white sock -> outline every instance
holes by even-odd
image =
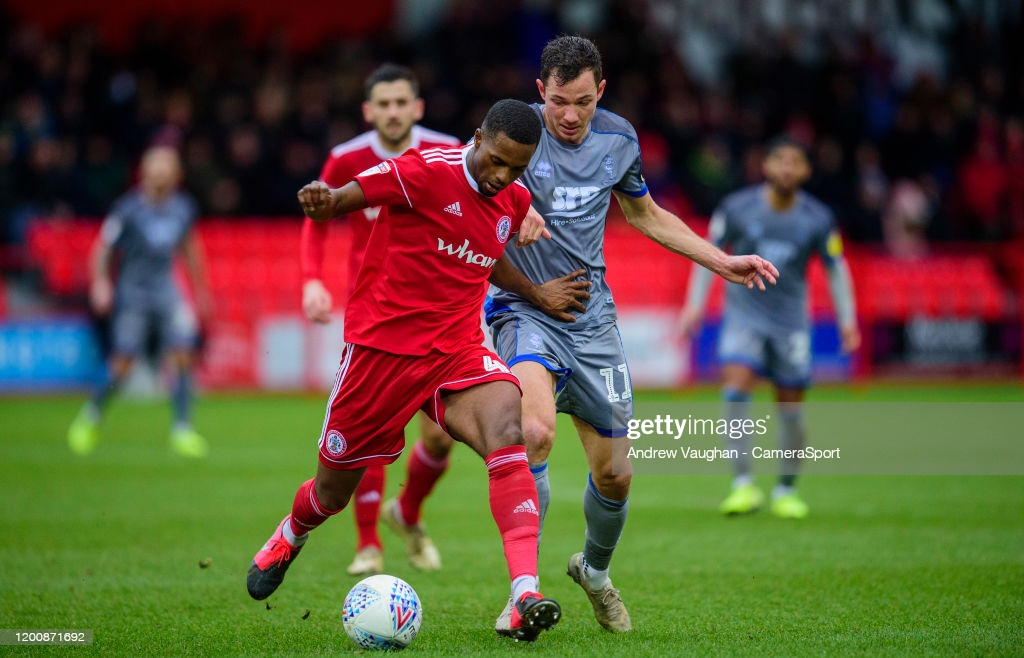
[[[609,570],[597,570],[590,566],[584,558],[583,567],[583,577],[587,584],[590,590],[597,590],[611,585],[609,574]]]
[[[296,548],[303,545],[306,541],[308,537],[308,532],[298,536],[295,535],[292,530],[289,515],[289,519],[284,522],[282,528],[282,534],[289,543]]]
[[[739,475],[734,478],[732,485],[733,489],[735,489],[746,486],[749,486],[753,484],[753,477],[747,473],[743,475]]]
[[[772,492],[772,498],[775,499],[794,494],[795,492],[795,487],[782,485],[780,484],[775,487]]]
[[[538,580],[536,576],[521,576],[512,581],[512,596],[514,602],[518,602],[521,596],[528,592],[536,592],[538,588]]]

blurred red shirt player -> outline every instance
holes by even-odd
[[[374,128],[333,148],[319,178],[330,187],[339,187],[381,162],[398,156],[407,150],[458,146],[462,142],[455,137],[416,125],[423,115],[424,106],[415,74],[408,68],[387,63],[374,70],[365,81],[366,100],[362,104],[363,118]],[[405,542],[410,563],[420,570],[435,570],[441,567],[440,555],[420,522],[422,503],[447,468],[453,440],[424,414],[419,413],[420,436],[407,460],[407,479],[400,495],[385,505],[384,520]],[[351,575],[365,575],[383,572],[383,549],[377,527],[385,484],[384,467],[378,464],[368,467],[354,495],[354,515],[358,536],[355,558],[346,571]],[[307,217],[302,228],[300,256],[303,279],[303,311],[309,320],[319,323],[329,322],[333,298],[323,282],[323,263],[330,222],[316,222]],[[371,207],[347,215],[351,239],[349,249],[347,302],[355,283],[367,244],[381,208]]]

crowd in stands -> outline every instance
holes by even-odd
[[[366,73],[385,59],[413,65],[422,78],[426,126],[469,138],[493,99],[507,95],[534,102],[539,51],[547,39],[563,32],[585,32],[604,52],[608,88],[601,105],[630,119],[638,129],[648,181],[660,201],[683,215],[706,216],[727,192],[760,178],[761,143],[783,130],[809,144],[816,170],[809,190],[831,205],[850,240],[887,242],[896,254],[915,255],[927,240],[1001,240],[1024,236],[1024,18],[1020,4],[994,16],[970,9],[986,3],[936,2],[944,21],[930,21],[909,2],[879,2],[894,9],[882,25],[854,20],[859,2],[822,3],[817,18],[781,20],[765,8],[807,5],[793,0],[760,3],[754,16],[739,14],[751,3],[729,0],[714,3],[611,0],[591,3],[585,12],[579,2],[473,2],[449,0],[435,20],[416,30],[390,30],[356,39],[339,39],[299,53],[273,38],[253,47],[232,19],[200,24],[151,20],[138,27],[133,48],[109,49],[89,24],[49,34],[0,14],[0,242],[19,244],[34,216],[101,216],[132,180],[140,152],[155,140],[181,146],[189,185],[206,216],[296,216],[295,190],[316,176],[329,148],[365,130],[359,108]],[[829,5],[835,10],[836,25],[827,25]]]

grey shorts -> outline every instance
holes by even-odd
[[[492,317],[490,326],[497,353],[510,367],[522,361],[535,361],[559,376],[556,386],[556,411],[577,417],[591,425],[603,436],[624,437],[633,412],[631,382],[620,336],[616,324],[611,322],[596,326],[568,329],[525,314],[506,311]]]
[[[718,355],[720,363],[746,365],[760,375],[769,378],[778,386],[789,388],[807,388],[811,381],[811,355],[810,334],[808,330],[770,331],[755,327],[747,323],[724,321],[721,327],[718,345]]]
[[[198,325],[195,315],[190,306],[183,301],[161,307],[141,307],[127,306],[118,308],[115,312],[112,323],[112,348],[115,354],[134,356],[142,351],[151,330],[156,332],[161,351],[174,350],[190,350],[195,347]]]

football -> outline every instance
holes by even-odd
[[[379,574],[361,580],[349,592],[344,601],[342,619],[346,634],[360,647],[367,650],[403,650],[414,640],[420,629],[422,621],[422,608],[418,595],[407,582],[394,576]]]

